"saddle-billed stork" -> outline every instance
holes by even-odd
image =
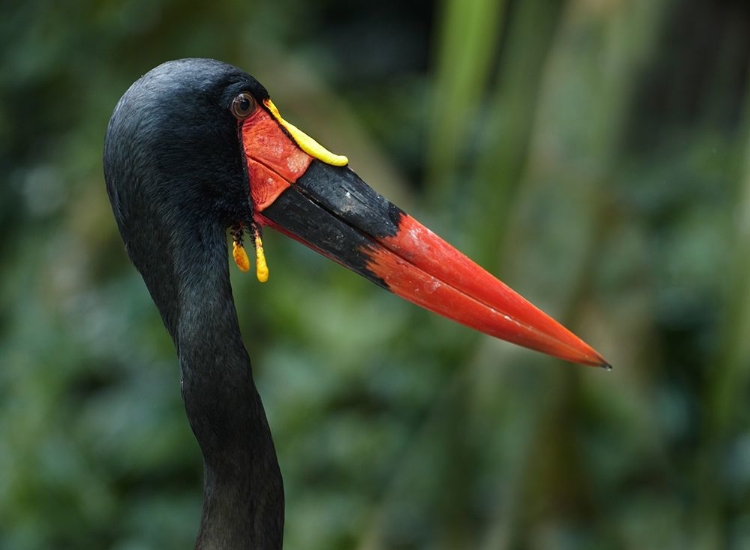
[[[282,118],[266,90],[257,80],[231,65],[209,59],[186,59],[164,63],[137,80],[120,99],[109,122],[104,145],[104,171],[110,203],[129,257],[142,276],[176,348],[181,372],[180,384],[187,415],[204,457],[204,501],[196,549],[282,548],[284,505],[282,478],[266,416],[253,379],[250,361],[241,337],[229,277],[226,230],[232,235],[234,259],[243,271],[249,267],[242,236],[247,234],[256,250],[257,276],[264,281],[268,275],[259,230],[268,225],[409,301],[490,335],[576,363],[609,367],[597,352],[368,186],[349,168],[346,157],[335,155]]]

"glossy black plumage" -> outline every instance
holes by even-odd
[[[229,110],[231,100],[240,90],[250,90],[257,98],[268,97],[264,88],[250,76],[229,65],[212,60],[191,59],[165,63],[145,75],[128,90],[115,108],[105,139],[104,172],[112,208],[130,258],[141,273],[174,342],[180,361],[182,395],[188,417],[205,459],[204,504],[196,549],[256,548],[275,549],[282,547],[284,508],[282,480],[268,424],[253,379],[249,358],[241,339],[229,279],[226,244],[226,226],[252,217],[236,122]]]
[[[111,119],[105,142],[104,166],[108,192],[129,256],[140,271],[174,341],[180,361],[182,394],[189,420],[203,453],[205,466],[204,505],[197,549],[281,548],[284,512],[282,481],[272,439],[240,333],[229,280],[225,230],[237,223],[270,225],[413,303],[493,336],[572,361],[595,366],[609,365],[595,350],[372,189],[347,166],[347,159],[333,154],[281,117],[262,85],[235,67],[214,61],[195,59],[166,63],[145,75],[124,94]],[[258,279],[266,280],[261,246],[257,248]],[[248,259],[241,254],[235,258],[244,270]]]

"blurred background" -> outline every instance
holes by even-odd
[[[165,60],[194,56],[218,58],[241,67],[265,84],[283,115],[349,161],[365,180],[583,337],[616,366],[612,372],[567,364],[483,336],[423,311],[268,230],[264,242],[272,276],[266,286],[231,267],[244,336],[272,427],[285,481],[287,500],[286,549],[750,549],[750,5],[744,0],[444,0],[320,1],[36,0],[3,4],[0,26],[0,549],[191,549],[199,523],[203,464],[182,408],[176,354],[142,281],[126,258],[106,197],[101,166],[102,139],[112,108],[133,80]]]

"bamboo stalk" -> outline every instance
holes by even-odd
[[[446,205],[452,195],[456,170],[460,160],[466,153],[470,125],[491,74],[493,54],[501,33],[505,4],[505,0],[443,0],[436,47],[437,53],[432,115],[428,131],[427,166],[427,183],[433,206]]]

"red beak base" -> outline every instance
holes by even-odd
[[[309,143],[304,151],[295,139],[311,139],[281,119],[269,100],[250,117],[241,123],[240,128],[256,222],[273,227],[396,294],[422,307],[486,334],[575,363],[611,368],[597,352],[576,336],[411,217],[378,194],[346,166],[334,166],[311,155]],[[324,154],[334,156],[313,142]]]

